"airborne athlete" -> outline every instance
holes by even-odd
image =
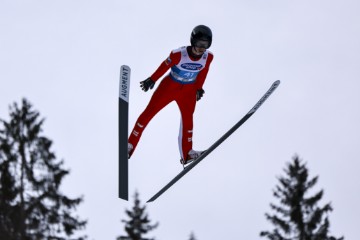
[[[184,165],[191,162],[200,156],[204,151],[194,151],[192,139],[193,133],[193,115],[197,101],[201,99],[204,93],[203,86],[211,63],[213,59],[213,54],[209,51],[212,41],[212,33],[209,27],[200,24],[193,29],[190,40],[192,46],[183,47],[173,50],[167,59],[163,61],[156,71],[148,78],[140,83],[142,90],[146,92],[154,87],[156,81],[159,79],[170,69],[170,73],[165,76],[154,93],[148,105],[137,120],[128,140],[128,157],[130,158],[134,151],[138,143],[145,128],[150,121],[158,112],[172,101],[176,102],[181,113],[181,119],[179,137],[179,145],[181,161]]]

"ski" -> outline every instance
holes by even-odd
[[[118,140],[119,147],[118,145],[119,151],[119,168],[118,172],[119,176],[119,186],[118,197],[125,200],[128,200],[128,151],[127,147],[128,143],[128,111],[129,99],[130,77],[131,71],[130,66],[122,65],[120,69],[119,90],[118,118],[118,132],[119,130],[118,136],[119,142]]]
[[[280,84],[280,80],[276,80],[271,86],[268,90],[262,97],[246,115],[240,120],[229,130],[203,153],[202,155],[189,165],[186,167],[174,178],[150,199],[146,202],[152,202],[158,198],[160,196],[174,184],[198,164],[224,141],[232,134],[244,123],[254,114],[267,99],[276,89],[279,85]]]

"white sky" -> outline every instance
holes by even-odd
[[[278,0],[222,0],[178,1],[62,0],[0,0],[0,118],[8,118],[8,106],[25,96],[46,119],[44,134],[54,141],[53,149],[71,172],[62,185],[63,192],[70,196],[84,195],[85,201],[77,211],[80,217],[89,219],[86,232],[90,239],[114,239],[124,233],[121,219],[125,218],[124,209],[132,207],[133,201],[126,202],[117,198],[117,126],[118,82],[120,65],[127,64],[132,68],[130,100],[130,129],[150,99],[152,92],[143,93],[138,83],[151,75],[172,49],[188,44],[192,28],[199,24],[209,25],[214,33],[212,49],[215,57],[204,87],[206,94],[197,106],[195,117],[194,149],[205,149],[215,141],[247,112],[277,78],[283,81],[278,89],[249,121],[201,163],[155,202],[146,206],[150,217],[161,225],[149,235],[161,240],[187,240],[192,230],[198,240],[213,239],[259,239],[259,232],[274,227],[264,218],[264,213],[270,211],[269,202],[275,202],[272,192],[285,165],[296,153],[306,162],[311,175],[320,177],[315,190],[325,189],[322,205],[330,201],[335,209],[330,215],[331,233],[338,237],[343,235],[349,240],[358,238],[360,207],[359,143],[360,139],[360,83],[360,2],[355,0],[306,0],[300,1]],[[177,142],[180,117],[176,104],[171,104],[156,116],[149,125],[130,163],[130,194],[139,189],[142,204],[181,170]]]

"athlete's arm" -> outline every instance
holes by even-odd
[[[210,65],[212,61],[214,56],[213,55],[210,51],[208,54],[209,54],[205,65],[204,69],[201,70],[198,75],[196,79],[196,88],[201,90],[204,83],[208,73],[210,66]]]
[[[167,59],[164,60],[154,73],[150,76],[151,80],[152,80],[155,82],[162,76],[173,66],[179,63],[181,58],[181,52],[175,52],[175,53],[172,51]]]

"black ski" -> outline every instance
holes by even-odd
[[[185,170],[182,171],[165,186],[157,193],[151,198],[146,202],[151,202],[155,200],[174,184],[193,168],[208,155],[215,149],[233,133],[244,123],[248,120],[276,89],[279,85],[280,84],[280,80],[276,80],[269,89],[264,95],[247,114],[239,121],[219,139],[204,152],[201,156],[188,166],[183,169]]]
[[[118,195],[120,199],[128,200],[128,152],[127,148],[128,142],[128,112],[129,96],[130,80],[130,76],[131,70],[129,66],[123,65],[120,70],[119,98],[118,111],[119,117],[118,115],[119,143],[119,190]]]

